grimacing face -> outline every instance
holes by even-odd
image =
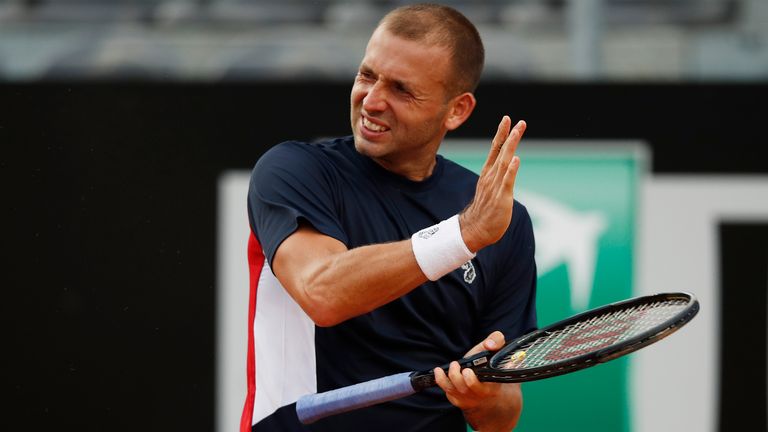
[[[422,42],[410,41],[391,34],[386,28],[379,27],[373,34],[368,44],[351,92],[351,124],[357,150],[391,171],[402,173],[402,166],[415,163],[430,163],[446,132],[454,127],[446,122],[451,112],[451,101],[448,97],[447,82],[452,73],[448,48],[426,45]]]

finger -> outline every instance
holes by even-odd
[[[449,393],[455,391],[454,387],[451,383],[442,368],[436,367],[433,371],[435,378],[436,383],[444,392]]]
[[[514,126],[508,135],[502,147],[503,150],[514,153],[516,152],[518,144],[524,133],[527,128],[527,123],[523,120],[519,120]]]
[[[494,146],[497,150],[501,150],[508,140],[511,132],[513,128],[512,120],[508,115],[504,115],[500,124],[499,131],[497,131],[497,136],[494,142]],[[499,132],[503,132],[500,135]],[[513,125],[516,127],[518,125]]]
[[[483,351],[487,350],[487,348],[485,348],[484,341],[482,341],[476,345],[465,354],[464,357],[468,357]]]
[[[520,160],[519,156],[513,156],[512,160],[507,168],[507,170],[502,180],[502,194],[505,196],[509,196],[513,197],[514,191],[514,187],[517,175],[519,170],[520,164]]]
[[[498,156],[498,155],[509,135],[511,127],[511,119],[505,115],[500,122],[495,136],[492,141],[492,145],[485,163],[482,169],[481,173],[485,172],[492,167]]]
[[[467,386],[468,390],[475,395],[482,397],[488,393],[485,387],[486,385],[490,385],[492,383],[484,383],[480,382],[473,370],[469,368],[467,368],[462,371],[462,376],[464,381]]]
[[[502,151],[501,156],[507,161],[511,161],[515,154],[522,136],[527,128],[527,123],[521,119],[514,127],[510,132],[505,141],[501,149]]]
[[[523,120],[519,120],[514,126],[513,130],[517,130],[518,134],[518,142],[520,137],[521,138],[525,132],[527,128],[527,123]],[[507,144],[506,142],[505,145]]]
[[[504,150],[499,159],[502,165],[497,175],[502,176],[502,192],[505,196],[513,193],[515,181],[520,165],[520,158],[515,154],[523,133],[525,132],[527,125],[525,121],[520,120],[515,126],[509,136],[508,141],[504,146]]]
[[[499,331],[495,331],[489,335],[483,342],[484,348],[490,351],[495,351],[501,348],[505,343],[505,338],[503,334]]]
[[[514,151],[511,150],[511,145],[505,145],[499,154],[492,168],[493,184],[499,187],[503,181],[509,169],[512,160],[514,156]],[[510,133],[510,138],[514,138],[517,134],[517,130],[513,129]]]
[[[526,121],[520,120],[510,132],[505,141],[496,160],[495,166],[496,170],[494,178],[497,181],[503,181],[508,172],[516,152],[519,143],[523,133],[527,127]]]
[[[510,384],[506,384],[491,382],[481,382],[472,369],[464,369],[463,374],[464,380],[468,387],[469,393],[479,398],[487,398],[499,393],[502,389],[502,386],[508,385]]]
[[[448,373],[451,383],[455,389],[458,393],[465,394],[468,392],[468,388],[463,378],[460,366],[457,361],[453,361],[450,365]]]
[[[463,357],[468,357],[472,355],[476,354],[482,351],[495,351],[501,348],[505,343],[505,337],[500,331],[496,331],[491,333],[487,338],[480,342],[467,352]]]

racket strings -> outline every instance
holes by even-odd
[[[605,348],[629,339],[661,324],[673,317],[688,305],[687,300],[666,300],[638,305],[596,316],[584,321],[580,321],[548,333],[536,339],[526,346],[510,353],[497,367],[503,369],[535,368],[562,361]]]

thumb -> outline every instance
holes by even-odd
[[[484,349],[491,351],[496,351],[500,349],[505,343],[505,338],[503,334],[499,331],[495,331],[487,337],[483,343]]]

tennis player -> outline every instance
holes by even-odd
[[[402,6],[385,16],[371,36],[351,91],[351,136],[311,143],[288,141],[275,146],[260,159],[253,170],[248,198],[251,233],[248,250],[251,275],[250,317],[248,356],[248,390],[240,431],[465,431],[467,422],[478,431],[509,431],[516,425],[523,405],[519,384],[480,383],[471,370],[460,371],[455,362],[446,373],[436,368],[438,387],[399,400],[323,419],[309,426],[299,425],[294,402],[303,394],[324,391],[404,371],[425,369],[484,349],[493,350],[536,327],[534,241],[529,213],[512,195],[520,161],[514,152],[527,126],[504,115],[491,142],[488,158],[480,177],[437,154],[446,133],[463,125],[477,104],[473,93],[483,70],[484,49],[476,27],[455,9],[436,4]],[[322,107],[321,101],[299,103],[294,122]]]

